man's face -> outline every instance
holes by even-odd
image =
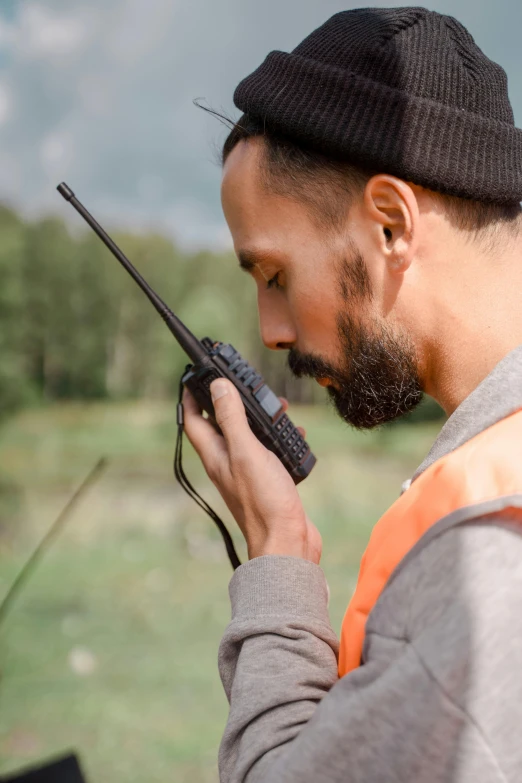
[[[271,193],[263,186],[261,172],[264,150],[261,138],[237,144],[223,168],[222,203],[240,265],[251,274],[257,285],[261,336],[266,346],[275,350],[289,350],[289,368],[297,375],[314,377],[328,392],[339,414],[354,427],[369,428],[393,419],[414,408],[422,397],[414,350],[406,335],[383,314],[382,296],[375,296],[382,286],[379,264],[369,264],[348,232],[322,226],[311,214],[310,207],[296,200]]]

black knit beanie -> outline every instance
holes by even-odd
[[[273,131],[330,156],[395,176],[446,194],[496,203],[515,203],[522,200],[522,131],[516,128],[507,92],[507,78],[503,69],[484,55],[465,28],[455,19],[422,8],[360,9],[337,13],[290,52],[272,51],[260,67],[238,85],[233,100],[241,111],[264,122]]]

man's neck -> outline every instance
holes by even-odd
[[[432,336],[427,352],[426,391],[438,401],[449,416],[508,353],[522,343],[522,308],[520,304],[520,292],[522,288],[522,260],[519,249],[510,243],[494,256],[470,252],[470,244],[463,248],[464,254],[458,253],[453,258],[454,275],[446,277],[446,290],[440,288],[433,307]]]

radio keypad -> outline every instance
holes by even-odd
[[[287,444],[289,447],[292,446],[299,436],[297,430],[294,429],[292,433],[290,435],[287,440]]]
[[[277,431],[280,432],[285,428],[289,421],[287,416],[283,415],[276,423],[275,426]]]
[[[216,346],[216,351],[226,362],[229,368],[242,383],[246,387],[250,388],[261,405],[264,397],[265,386],[262,377],[241,356],[232,346],[221,344]],[[308,445],[290,421],[287,415],[283,413],[273,425],[278,435],[279,439],[290,453],[292,457],[300,462],[309,452]],[[211,377],[208,382],[209,383],[215,378]],[[271,409],[275,408],[275,401]]]

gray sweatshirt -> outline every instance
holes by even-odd
[[[396,569],[367,620],[362,666],[340,679],[337,674],[338,641],[328,619],[326,582],[320,567],[298,558],[270,556],[253,559],[237,569],[229,585],[233,616],[223,638],[219,655],[220,674],[231,708],[220,750],[220,779],[222,783],[381,783],[439,783],[493,783],[522,781],[522,497],[516,495],[501,512],[492,505],[440,520],[423,538]],[[413,480],[428,466],[492,424],[522,407],[522,346],[509,354],[451,416]]]

